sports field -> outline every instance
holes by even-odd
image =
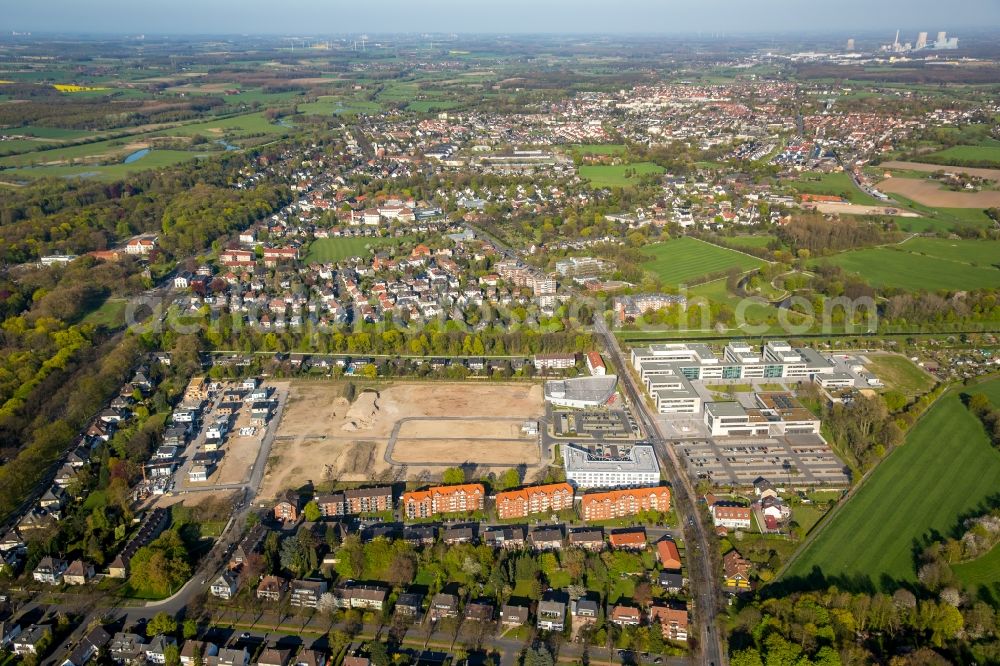
[[[666,170],[662,167],[650,162],[641,162],[624,165],[586,165],[579,167],[579,174],[582,179],[588,181],[594,187],[626,187],[635,185],[641,176],[652,174],[661,174]],[[627,177],[625,172],[630,170],[636,175]]]
[[[733,266],[743,271],[763,266],[763,261],[742,253],[717,246],[689,237],[682,237],[651,245],[644,252],[650,259],[642,264],[644,268],[654,273],[666,284],[675,284],[690,283],[695,279],[708,274],[727,270]]]
[[[895,586],[883,577],[898,581],[914,581],[916,577],[913,548],[933,533],[951,536],[960,517],[978,512],[988,497],[995,495],[1000,474],[1000,452],[993,448],[980,422],[962,403],[959,391],[953,391],[942,398],[909,433],[904,444],[888,457],[791,566],[782,578],[806,577],[816,570],[832,585],[843,576],[845,587],[866,579],[875,586],[889,591]],[[1000,404],[1000,383],[999,379],[976,386],[972,391],[987,393],[995,404]]]
[[[875,286],[888,286],[914,290],[935,290],[942,289],[959,290],[1000,286],[1000,269],[996,265],[1000,256],[1000,243],[991,241],[914,238],[900,245],[863,249],[842,253],[825,260],[840,266],[849,272],[857,273]]]
[[[335,262],[354,257],[366,257],[370,255],[371,249],[390,242],[391,238],[371,237],[348,237],[344,238],[323,238],[313,241],[309,246],[305,261],[307,263],[316,262],[320,263]]]

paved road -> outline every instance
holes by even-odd
[[[694,611],[700,634],[698,644],[702,653],[700,663],[722,666],[726,663],[724,647],[718,633],[717,616],[721,603],[716,573],[710,554],[710,543],[695,500],[696,494],[675,453],[660,430],[659,424],[646,405],[644,394],[639,390],[630,372],[617,340],[606,324],[602,315],[598,314],[594,320],[595,333],[604,339],[606,353],[619,370],[619,380],[647,437],[662,460],[665,454],[670,464],[664,465],[671,483],[674,505],[682,521],[682,526],[688,546],[687,555]]]

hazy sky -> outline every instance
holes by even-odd
[[[139,33],[209,33],[326,34],[360,32],[458,32],[462,33],[617,32],[642,32],[647,33],[740,31],[755,32],[809,31],[814,32],[919,29],[931,32],[1000,26],[1000,0],[0,0],[0,27],[1,31]]]

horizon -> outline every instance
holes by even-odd
[[[751,4],[734,0],[707,0],[695,4],[678,0],[623,0],[612,7],[595,0],[550,0],[540,5],[529,0],[482,2],[473,10],[459,0],[382,0],[362,6],[336,7],[317,0],[287,0],[279,11],[263,0],[200,2],[195,0],[157,1],[140,6],[120,0],[89,0],[86,4],[68,0],[41,0],[5,8],[0,28],[6,34],[30,32],[35,36],[58,35],[255,36],[369,34],[550,35],[637,35],[662,36],[724,33],[734,35],[833,34],[869,34],[891,30],[959,31],[964,30],[993,31],[983,26],[1000,26],[1000,4],[989,0],[967,0],[959,18],[953,8],[931,0],[883,0],[876,2],[849,0],[830,6],[803,7],[797,0],[760,0]],[[316,29],[319,24],[329,24],[329,29]]]

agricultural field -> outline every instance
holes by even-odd
[[[908,434],[906,441],[878,466],[862,487],[830,520],[826,527],[792,564],[783,579],[805,578],[817,573],[825,577],[821,585],[838,584],[843,588],[855,588],[866,584],[891,591],[901,582],[915,582],[914,544],[920,544],[933,534],[952,535],[961,517],[981,511],[987,499],[996,493],[996,479],[1000,477],[1000,452],[992,446],[979,420],[966,409],[957,390],[941,398]],[[978,385],[974,390],[986,393],[1000,405],[1000,379]]]
[[[681,237],[648,246],[644,252],[650,259],[642,265],[668,285],[675,285],[689,283],[702,276],[727,270],[733,267],[743,271],[763,266],[763,261],[742,253],[717,246],[689,237]]]
[[[897,390],[908,396],[916,396],[927,392],[935,385],[935,379],[904,356],[893,354],[866,354],[868,361],[865,367],[884,382],[887,388]]]
[[[1000,166],[1000,142],[993,142],[993,145],[963,145],[953,146],[924,156],[922,157],[947,163],[967,164],[977,166]]]
[[[579,174],[582,179],[589,181],[590,185],[594,187],[627,187],[633,185],[642,176],[652,174],[662,174],[666,170],[662,167],[650,162],[642,162],[624,165],[585,165],[579,167]],[[630,177],[626,176],[627,171],[633,171],[635,175]]]
[[[929,243],[934,243],[929,247],[937,254],[921,254],[908,248],[910,241],[900,246],[869,248],[845,252],[823,260],[841,266],[846,271],[858,274],[875,286],[887,286],[913,290],[959,290],[1000,286],[1000,269],[987,263],[979,263],[980,254],[994,248],[1000,251],[1000,243],[985,241],[949,241],[934,239],[919,239],[926,242],[913,247],[924,248]],[[963,257],[956,251],[950,251],[945,246],[951,243],[960,245],[969,244],[970,256]],[[975,245],[983,242],[989,245]]]
[[[929,179],[918,179],[893,177],[882,181],[876,186],[880,191],[895,195],[897,194],[929,207],[984,209],[1000,205],[1000,191],[992,190],[985,190],[977,192],[954,191],[943,188],[940,183]]]
[[[771,235],[739,235],[741,236],[724,237],[722,240],[729,244],[747,248],[767,248],[772,242],[776,241],[776,237]]]
[[[328,115],[378,113],[381,109],[381,105],[376,102],[355,98],[349,98],[332,96],[321,96],[314,102],[303,103],[298,105],[299,112],[303,114]]]

